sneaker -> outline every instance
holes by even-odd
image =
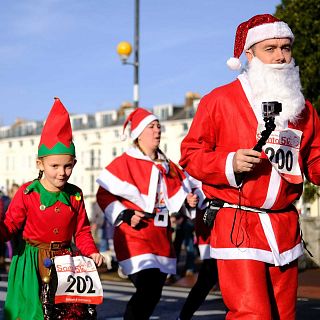
[[[189,277],[190,275],[190,277],[193,276],[194,276],[194,271],[190,269],[186,270],[185,276]]]
[[[117,271],[120,278],[124,279],[128,279],[128,276],[126,275],[122,272],[122,269],[119,265],[118,270],[119,271]]]

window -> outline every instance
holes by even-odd
[[[182,123],[183,132],[187,132],[188,130],[188,123]]]
[[[102,117],[102,126],[105,127],[111,124],[112,122],[112,114],[104,114]]]
[[[163,120],[168,119],[169,111],[168,109],[161,109],[161,120]]]
[[[81,118],[74,118],[73,121],[73,128],[74,130],[81,129],[83,126],[83,119]]]
[[[101,166],[101,151],[102,150],[98,149],[98,155],[96,163],[97,167],[100,168]]]
[[[94,193],[95,183],[95,179],[94,175],[91,175],[91,186],[90,190],[92,194]]]
[[[90,167],[93,168],[95,163],[94,164],[95,160],[94,155],[94,150],[90,150]]]

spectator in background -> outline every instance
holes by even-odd
[[[22,230],[21,230],[16,233],[16,234],[12,236],[11,240],[6,243],[6,257],[11,261],[14,251],[17,249],[22,238]],[[10,199],[9,201],[11,202],[11,201],[14,197],[20,186],[19,184],[15,183],[14,182],[11,186],[11,187],[9,190],[8,195]]]
[[[104,223],[104,214],[99,207],[97,203],[96,202],[93,206],[93,212],[92,216],[90,220],[91,232],[96,244],[99,248],[100,253],[101,252],[101,248],[100,248],[102,240],[103,241],[105,240],[102,238],[101,229]]]
[[[7,243],[3,242],[0,242],[0,272],[6,272],[6,260],[5,262],[7,255],[12,256],[11,243],[8,241]],[[1,187],[0,192],[0,219],[3,220],[10,203],[10,197],[6,194],[5,189],[4,187]]]
[[[13,183],[9,191],[9,195],[8,193],[10,200],[13,199],[13,198],[18,190],[20,186],[19,184],[15,183]]]
[[[106,265],[108,270],[112,270],[112,262],[115,256],[114,252],[110,250],[109,240],[113,238],[113,227],[107,220],[103,212],[96,202],[93,207],[93,216],[90,222],[92,234],[101,254],[104,258],[104,262]]]
[[[174,224],[174,230],[173,243],[176,254],[178,265],[181,260],[182,256],[181,251],[183,248],[186,254],[185,259],[184,269],[181,271],[181,275],[191,276],[194,275],[195,269],[195,261],[196,255],[195,244],[194,223],[181,209],[179,212],[173,215],[171,220]]]
[[[5,272],[5,258],[6,246],[4,242],[0,242],[0,273]],[[4,218],[4,202],[1,194],[0,199],[0,219],[3,220]],[[2,192],[1,193],[2,195]]]
[[[217,265],[216,260],[210,257],[210,239],[211,227],[205,224],[203,220],[205,209],[201,209],[197,208],[195,219],[195,231],[197,239],[197,242],[202,262],[198,273],[196,282],[192,288],[182,308],[177,320],[190,320],[194,314],[202,304],[209,293],[218,282],[218,278]]]

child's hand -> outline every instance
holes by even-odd
[[[187,198],[186,197],[188,205],[192,208],[195,208],[196,207],[199,200],[198,201],[198,196],[196,194],[188,193]]]
[[[90,259],[91,257],[95,263],[98,267],[101,266],[101,265],[104,261],[104,257],[99,253],[94,253],[90,255]]]

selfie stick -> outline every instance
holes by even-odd
[[[265,128],[266,129],[261,132],[261,136],[257,143],[253,148],[253,150],[260,152],[262,151],[262,147],[265,145],[267,140],[276,127],[275,122],[275,116],[278,116],[282,110],[282,104],[276,101],[271,101],[273,102],[262,102],[262,111],[263,119],[265,123]],[[236,177],[236,181],[238,185],[244,180],[245,176],[243,173],[240,173],[235,175]]]
[[[282,104],[276,101],[271,101],[273,102],[262,102],[262,111],[263,119],[265,123],[265,128],[266,129],[261,132],[261,137],[253,149],[253,150],[261,152],[262,148],[265,144],[267,140],[276,127],[275,122],[275,116],[278,116],[282,110]]]

